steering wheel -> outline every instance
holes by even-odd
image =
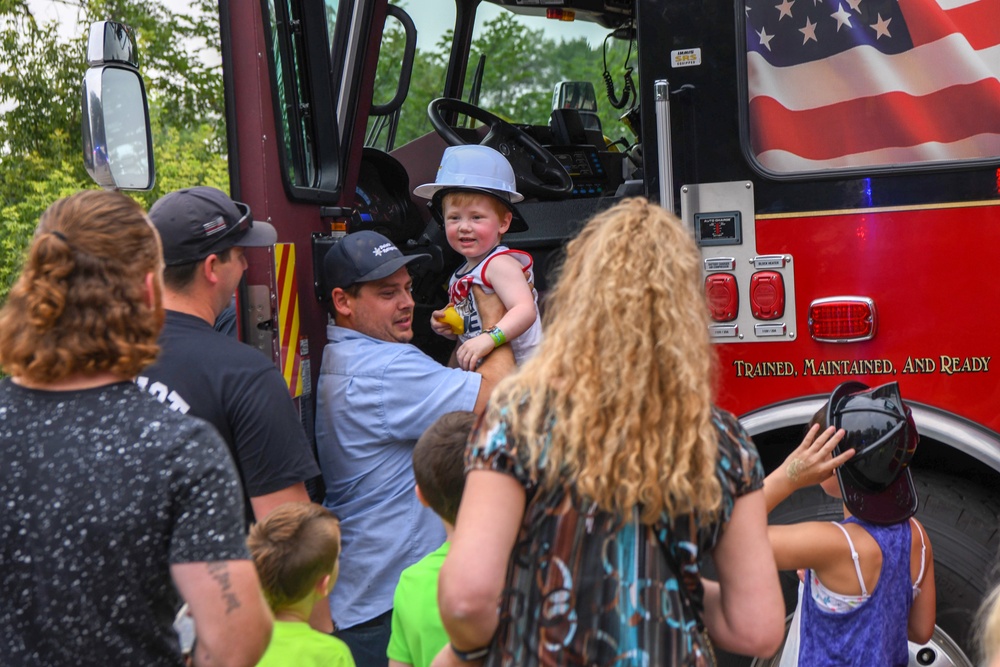
[[[573,187],[572,180],[560,161],[550,152],[524,131],[483,109],[461,100],[450,98],[436,98],[428,106],[429,119],[436,132],[451,146],[471,143],[464,139],[445,121],[444,110],[452,110],[472,118],[488,126],[489,131],[479,144],[493,148],[506,157],[514,171],[518,191],[523,195],[544,198],[562,198],[571,192]]]

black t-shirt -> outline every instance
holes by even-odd
[[[6,380],[0,381],[0,645],[3,665],[179,665],[183,663],[172,621],[180,602],[170,576],[170,564],[248,559],[237,474],[217,433],[205,422],[169,412],[128,381],[82,391],[53,392],[24,389]]]
[[[146,369],[137,379],[137,384],[176,411],[200,417],[212,423],[219,431],[233,455],[248,498],[266,495],[318,476],[320,472],[284,380],[275,365],[257,350],[216,331],[205,321],[195,316],[168,310],[164,329],[159,339],[161,353],[156,363]],[[252,519],[252,510],[247,503],[247,518]]]

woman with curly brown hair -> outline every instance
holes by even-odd
[[[702,626],[716,645],[737,653],[771,655],[782,639],[784,609],[766,529],[762,466],[752,442],[733,416],[713,407],[713,362],[698,254],[691,235],[672,214],[637,197],[595,216],[568,246],[565,263],[544,310],[546,337],[534,358],[499,386],[467,452],[468,477],[451,550],[441,572],[439,595],[442,617],[453,643],[438,655],[438,665],[486,658],[489,665],[705,665],[713,662]],[[702,558],[711,553],[719,581],[701,578]]]
[[[6,664],[185,664],[171,622],[183,595],[197,624],[199,641],[194,664],[225,655],[237,664],[254,665],[270,638],[271,621],[244,543],[239,481],[220,436],[206,423],[170,411],[131,382],[134,375],[154,360],[164,315],[160,297],[162,266],[158,236],[139,204],[119,193],[87,190],[57,201],[42,214],[21,275],[0,312],[0,364],[11,377],[0,380],[0,581],[0,639]]]

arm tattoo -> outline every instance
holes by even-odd
[[[228,569],[228,563],[221,561],[216,562],[208,562],[207,567],[210,575],[220,586],[222,596],[225,601],[227,614],[240,607],[240,602],[232,586]]]

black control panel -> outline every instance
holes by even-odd
[[[598,197],[614,193],[621,180],[620,176],[616,179],[610,176],[607,162],[614,162],[606,156],[617,154],[598,151],[594,146],[575,145],[547,146],[550,152],[562,163],[572,179],[573,183],[572,197]],[[622,158],[618,153],[618,164]]]

